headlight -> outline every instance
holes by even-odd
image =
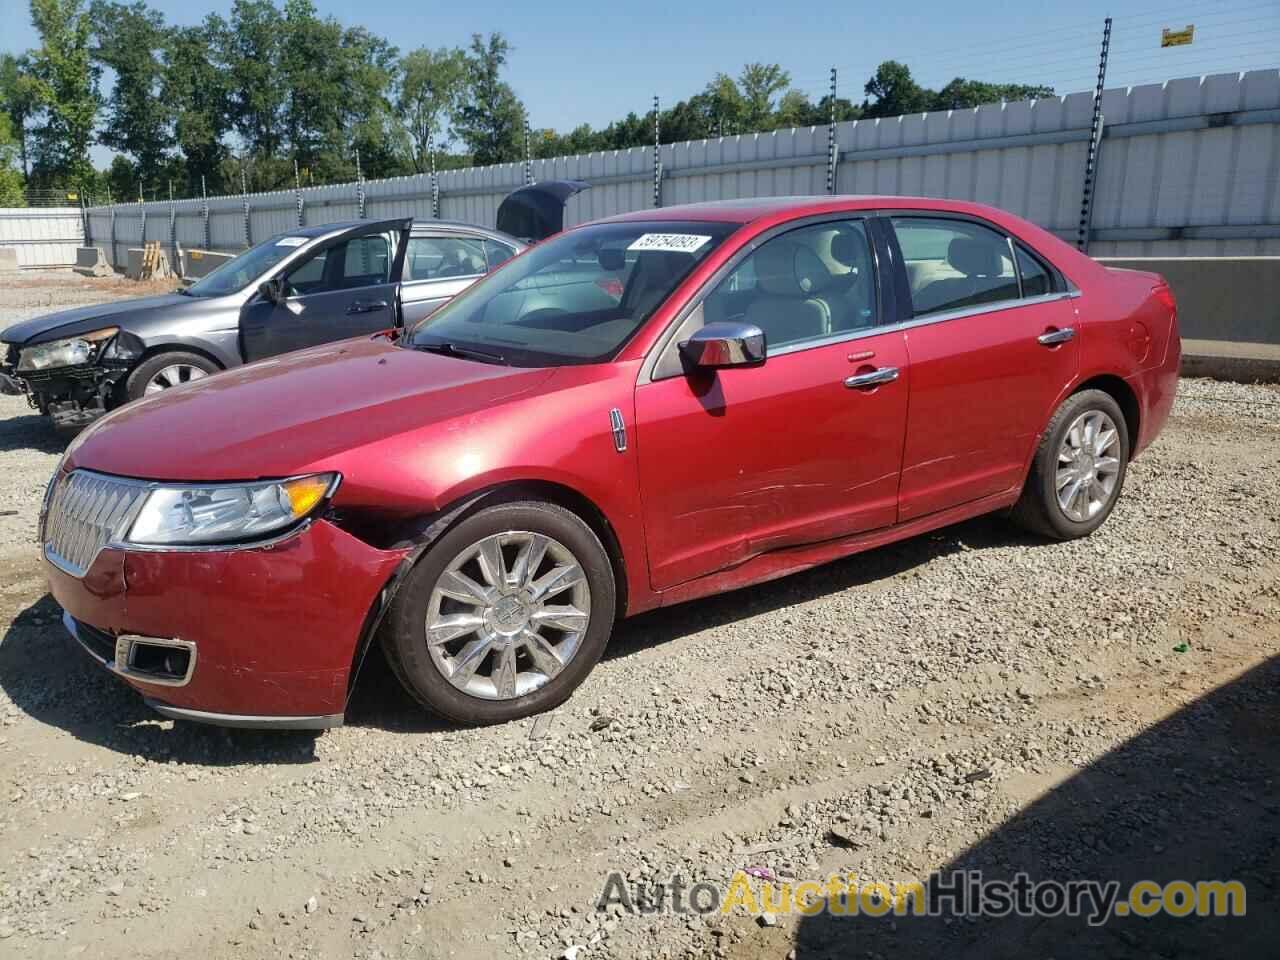
[[[126,543],[145,545],[194,545],[250,541],[287,528],[303,520],[332,495],[340,481],[338,474],[326,473],[286,480],[246,484],[213,484],[201,486],[160,486],[151,490],[125,538]]]
[[[43,343],[22,349],[19,356],[17,371],[34,371],[87,364],[93,357],[98,345],[116,334],[119,328],[112,327],[75,337]]]

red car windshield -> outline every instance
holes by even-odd
[[[594,225],[563,234],[539,244],[467,290],[419,324],[405,340],[407,346],[522,366],[544,366],[600,362],[613,356],[690,272],[738,227],[735,223],[683,221],[645,221]]]

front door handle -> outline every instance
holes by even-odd
[[[896,381],[899,376],[899,369],[895,367],[884,367],[869,372],[848,377],[844,381],[844,385],[849,388],[855,389],[871,387]]]
[[[377,301],[354,301],[348,308],[346,312],[352,314],[371,312],[389,308],[388,302],[384,300]]]
[[[1075,335],[1075,330],[1071,327],[1050,330],[1038,336],[1037,340],[1041,345],[1052,346],[1064,343],[1073,339]]]

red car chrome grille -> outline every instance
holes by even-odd
[[[124,534],[140,509],[148,491],[147,484],[77,469],[66,477],[55,479],[41,534],[45,555],[54,565],[75,576],[83,576],[106,545]]]

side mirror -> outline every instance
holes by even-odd
[[[261,282],[258,286],[258,292],[265,300],[273,304],[278,304],[284,299],[283,286],[283,281],[279,278],[272,278]]]
[[[690,338],[679,345],[680,353],[685,362],[696,368],[713,368],[754,365],[765,362],[766,356],[766,340],[764,332],[757,326],[739,322],[713,322],[705,325],[693,333]]]

